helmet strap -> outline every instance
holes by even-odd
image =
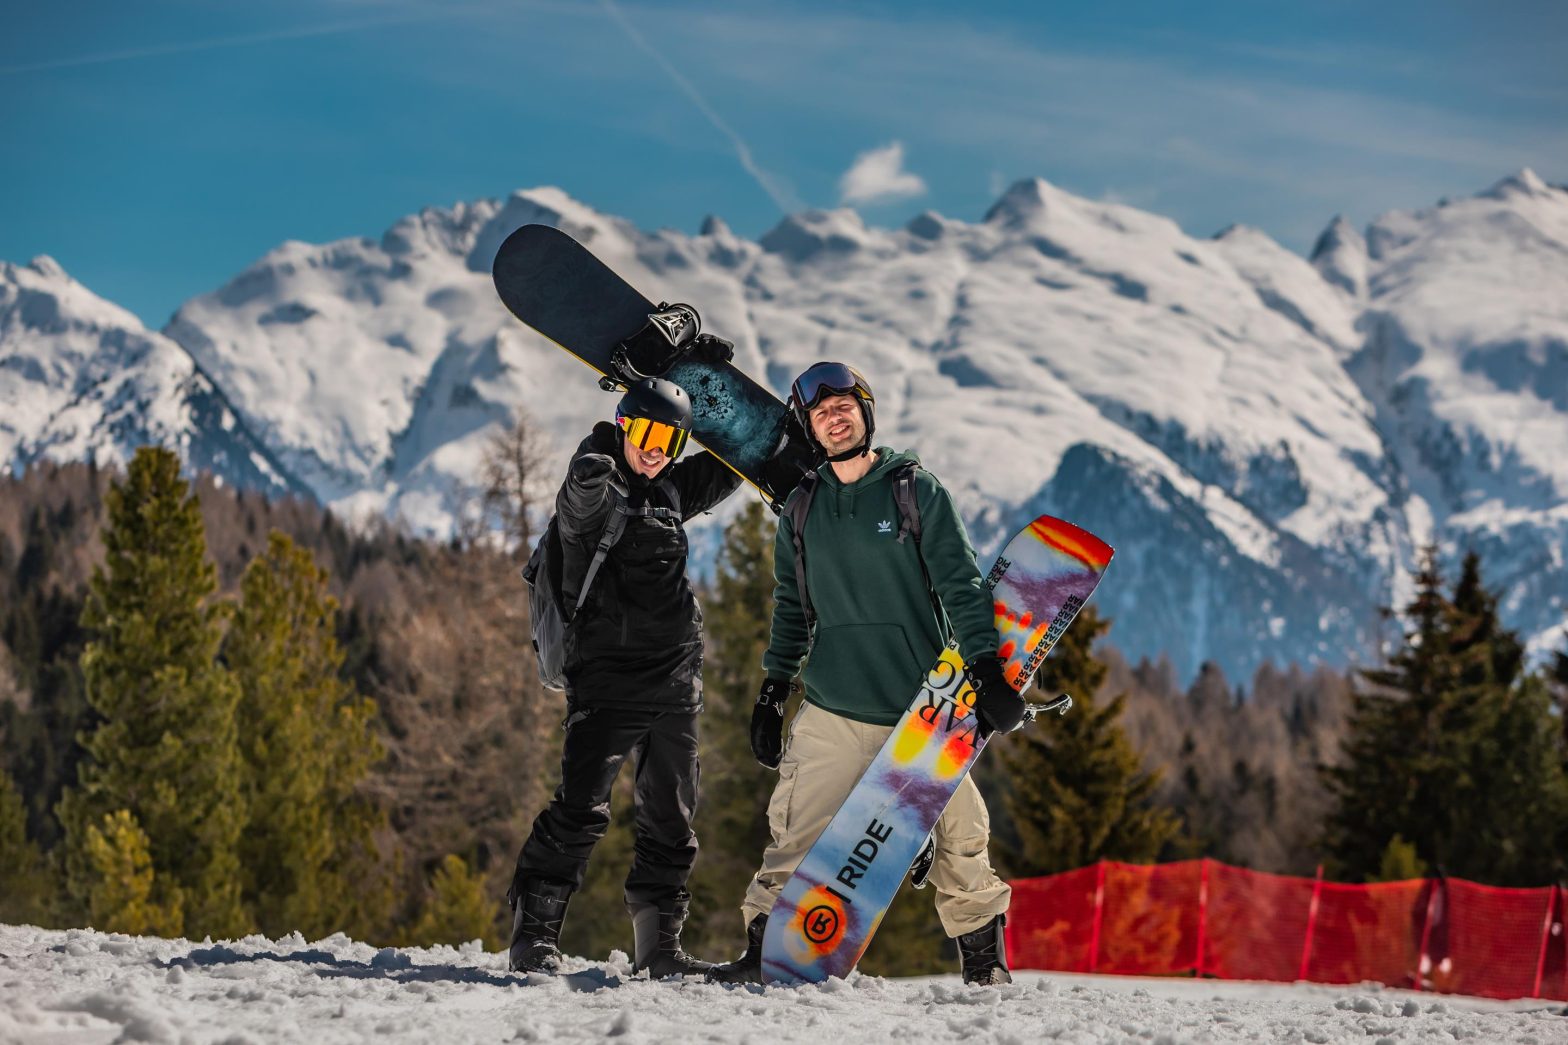
[[[832,463],[843,462],[869,453],[871,448],[868,440],[852,448],[834,455],[827,455],[826,460]]]

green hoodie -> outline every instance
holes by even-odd
[[[850,485],[839,482],[830,465],[823,465],[805,526],[805,553],[808,587],[817,618],[815,642],[809,636],[796,578],[793,538],[787,510],[780,517],[774,556],[776,585],[770,644],[762,663],[771,677],[793,678],[806,660],[803,676],[808,701],[844,717],[871,724],[892,725],[903,715],[946,640],[928,594],[918,555],[923,553],[931,580],[959,639],[959,652],[968,660],[997,649],[993,604],[951,496],[928,471],[915,470],[923,538],[918,554],[912,538],[898,544],[899,519],[890,473],[903,462],[919,462],[914,453],[878,448],[878,459],[868,474]]]

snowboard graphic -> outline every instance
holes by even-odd
[[[768,919],[761,966],[766,983],[808,983],[848,974],[861,957],[923,843],[987,741],[978,733],[973,690],[965,680],[964,661],[952,646],[944,650],[888,740],[783,889]],[[992,591],[1007,679],[1021,691],[1098,583],[1115,552],[1096,536],[1052,516],[1040,516],[1009,541],[985,580]]]
[[[785,406],[771,391],[732,366],[730,343],[702,333],[700,316],[692,306],[653,304],[568,234],[548,225],[525,225],[503,242],[493,264],[493,279],[502,302],[520,320],[612,381],[627,384],[644,377],[663,377],[681,386],[692,400],[695,438],[756,487],[777,508],[803,475],[821,460]]]

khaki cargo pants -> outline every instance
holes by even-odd
[[[796,715],[779,768],[780,777],[767,809],[772,840],[746,893],[742,910],[746,926],[758,915],[769,913],[779,892],[882,747],[893,728],[855,722],[808,703]],[[934,829],[935,857],[928,881],[936,893],[936,908],[945,932],[953,937],[978,929],[1009,908],[1011,889],[995,875],[988,858],[989,818],[983,799],[973,780],[966,776]]]

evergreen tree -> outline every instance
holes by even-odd
[[[52,811],[67,783],[74,780],[81,751],[75,739],[87,722],[89,708],[83,696],[79,664],[83,642],[80,621],[85,585],[76,585],[62,567],[90,537],[89,512],[76,512],[70,499],[56,512],[35,504],[28,513],[19,553],[10,555],[9,542],[0,541],[0,646],[9,648],[0,654],[0,736],[4,736],[4,760],[24,795],[30,835],[46,851],[59,842],[60,827]],[[23,504],[29,499],[18,489],[6,492]],[[20,698],[13,703],[4,699],[8,687]]]
[[[242,695],[237,714],[249,820],[239,845],[246,904],[262,932],[275,937],[296,930],[313,939],[340,930],[359,937],[375,931],[391,907],[390,881],[380,867],[373,834],[386,823],[384,814],[359,790],[383,752],[374,730],[375,706],[341,678],[342,658],[335,636],[337,602],[327,591],[328,577],[309,553],[280,532],[272,531],[266,552],[251,563],[242,579],[242,600],[224,645],[224,657]]]
[[[1100,707],[1095,696],[1107,671],[1091,654],[1095,640],[1111,626],[1091,605],[1084,608],[1041,667],[1036,680],[1043,693],[1072,693],[1075,706],[1064,716],[1052,716],[1002,740],[1001,753],[1007,772],[1006,802],[1020,845],[999,862],[1014,877],[1052,874],[1106,859],[1151,863],[1179,830],[1180,822],[1171,812],[1152,803],[1159,776],[1142,770],[1140,757],[1118,724],[1126,699],[1122,694]]]
[[[1418,591],[1407,611],[1411,629],[1386,668],[1361,672],[1372,688],[1356,695],[1341,764],[1323,769],[1336,805],[1325,827],[1325,843],[1338,874],[1359,878],[1376,877],[1394,837],[1409,841],[1418,859],[1442,873],[1503,885],[1539,885],[1564,873],[1561,826],[1568,814],[1568,791],[1543,679],[1523,675],[1523,645],[1498,620],[1497,599],[1482,584],[1478,556],[1467,555],[1452,600],[1445,595],[1434,549],[1428,549],[1417,579]]]
[[[107,561],[95,571],[81,624],[95,634],[81,657],[87,699],[102,721],[81,740],[88,756],[80,769],[78,786],[64,794],[58,810],[67,834],[67,875],[77,902],[118,895],[103,875],[126,864],[98,860],[104,846],[91,842],[105,815],[122,811],[144,836],[150,872],[182,895],[183,931],[189,935],[237,936],[250,929],[241,904],[236,846],[245,822],[234,714],[238,690],[214,659],[222,636],[223,608],[210,601],[216,587],[215,568],[207,561],[201,514],[171,450],[144,447],[136,453],[123,483],[114,484],[107,496],[109,524],[103,534]],[[117,835],[98,835],[112,843],[129,829],[116,828]]]
[[[1547,680],[1557,712],[1560,729],[1560,753],[1564,763],[1565,770],[1568,770],[1568,648],[1554,653],[1547,671]]]
[[[1389,842],[1381,858],[1378,873],[1370,880],[1382,882],[1406,881],[1425,877],[1429,868],[1420,860],[1413,845],[1396,833]]]
[[[103,931],[142,935],[177,936],[182,932],[184,891],[165,876],[159,877],[152,866],[147,837],[130,813],[123,809],[104,816],[100,823],[88,827],[85,838],[86,855],[95,872],[88,902],[89,914],[93,925]]]
[[[21,924],[39,924],[44,921],[50,892],[50,882],[38,847],[27,837],[25,812],[21,798],[8,774],[0,769],[0,923]]]
[[[498,950],[502,942],[494,921],[494,908],[485,888],[483,876],[470,871],[467,862],[455,854],[446,855],[430,881],[430,894],[418,920],[409,933],[407,943],[416,946],[443,944],[456,946],[480,938],[487,950]]]
[[[745,940],[739,908],[748,884],[770,839],[766,810],[778,776],[759,764],[751,752],[749,734],[751,713],[763,678],[762,657],[768,643],[774,592],[773,553],[776,525],[772,515],[760,501],[751,501],[726,528],[710,596],[704,600],[706,640],[701,752],[704,781],[695,828],[702,848],[692,876],[693,912],[683,939],[693,953],[738,953]]]

